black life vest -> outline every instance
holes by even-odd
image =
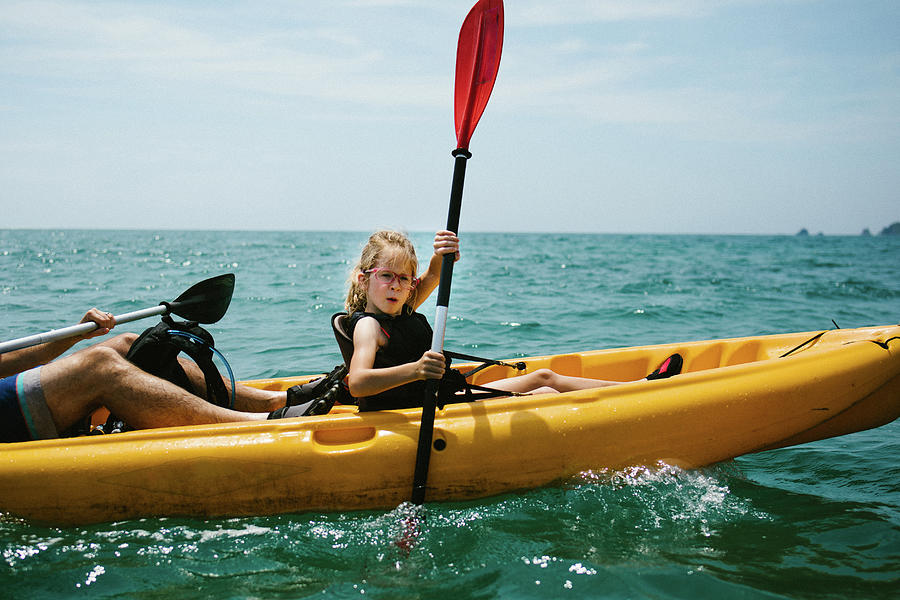
[[[407,304],[400,315],[394,316],[360,312],[355,312],[350,316],[347,326],[348,334],[352,338],[356,325],[363,317],[372,317],[376,319],[389,342],[377,350],[373,367],[378,368],[391,367],[418,361],[426,351],[431,348],[433,331],[425,316],[413,311]],[[360,411],[408,408],[421,406],[426,392],[426,381],[420,380],[402,385],[368,397],[358,399]],[[457,371],[448,369],[441,384],[441,396],[445,397],[464,387],[465,381]]]

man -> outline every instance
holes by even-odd
[[[286,392],[261,390],[245,386],[236,386],[235,410],[219,407],[167,381],[144,372],[123,358],[137,336],[132,333],[123,334],[53,361],[79,341],[105,335],[115,326],[113,315],[91,308],[80,322],[95,322],[99,328],[82,336],[0,354],[0,443],[55,438],[99,408],[105,407],[136,429],[267,419],[270,411],[286,406]],[[187,368],[188,374],[193,380],[202,376],[198,369]]]

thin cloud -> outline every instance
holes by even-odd
[[[555,2],[527,2],[517,7],[522,25],[533,26],[551,26],[671,18],[692,18],[704,15],[721,6],[735,3],[710,0],[633,0],[629,1],[613,0],[560,0]]]
[[[399,103],[431,107],[438,103],[435,83],[435,78],[412,67],[405,69],[401,66],[415,60],[393,54],[390,46],[365,43],[352,30],[329,26],[291,24],[288,30],[249,29],[238,33],[200,26],[201,20],[187,19],[182,11],[156,11],[146,5],[100,6],[62,2],[18,4],[0,14],[0,26],[16,34],[5,44],[8,56],[0,70],[8,75],[59,79],[89,87],[101,83],[115,87],[127,87],[134,79],[146,86],[151,80],[189,82],[196,90],[212,84],[216,89],[227,88],[270,95],[302,96],[362,105]]]

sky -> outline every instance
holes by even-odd
[[[0,228],[224,229],[229,230],[370,230],[380,227],[433,232],[445,225],[456,141],[453,120],[453,78],[458,31],[474,0],[135,1],[0,0]],[[875,233],[900,218],[900,7],[898,0],[507,0],[502,60],[494,91],[470,143],[460,230],[477,231],[636,233],[793,234],[802,228],[827,234]]]

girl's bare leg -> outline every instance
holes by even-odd
[[[491,382],[488,387],[501,390],[522,393],[564,392],[605,387],[622,384],[620,382],[561,375],[547,369],[540,369],[527,374]]]

